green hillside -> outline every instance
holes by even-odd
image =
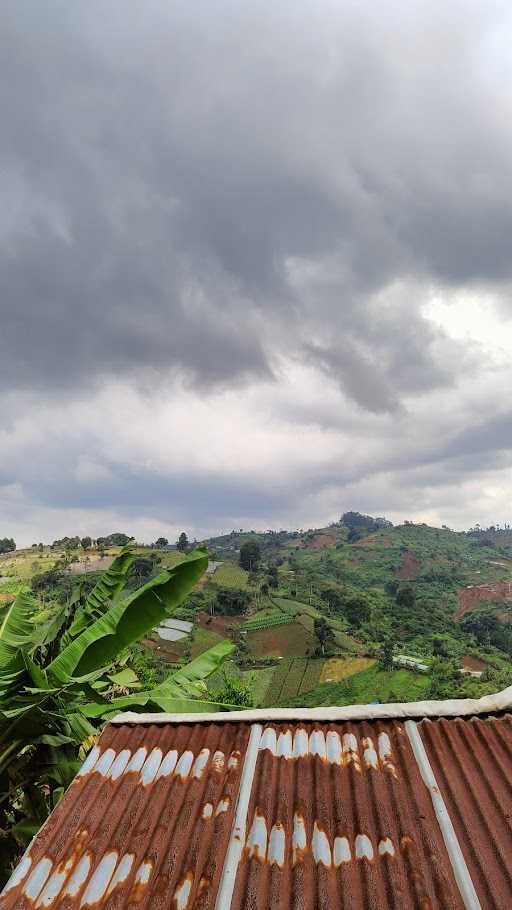
[[[157,679],[170,664],[178,666],[226,637],[236,645],[233,659],[210,685],[222,687],[228,680],[239,685],[254,706],[341,704],[465,696],[477,696],[512,683],[512,534],[495,529],[462,533],[410,523],[397,526],[348,512],[346,520],[328,527],[300,532],[235,532],[207,540],[211,558],[210,569],[175,615],[193,626],[180,640],[162,640],[156,631],[142,643],[138,658]],[[72,537],[65,544],[6,553],[0,557],[0,611],[22,585],[30,585],[40,601],[42,618],[50,604],[60,603],[64,609],[78,583],[92,587],[120,547],[80,549]],[[185,558],[178,550],[140,547],[129,584],[135,586]],[[405,656],[423,665],[424,669],[401,665]],[[460,672],[464,669],[483,674],[478,677]]]

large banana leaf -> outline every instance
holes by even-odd
[[[25,665],[22,650],[31,644],[33,632],[33,616],[35,609],[34,601],[25,591],[21,591],[6,612],[0,627],[0,696],[8,690],[16,682],[25,670]]]
[[[151,690],[151,701],[156,704],[167,698],[179,696],[189,696],[195,693],[199,694],[203,691],[198,688],[198,684],[215,672],[234,649],[233,643],[228,640],[224,640],[200,655],[182,668],[168,675],[164,681]]]
[[[133,709],[149,707],[171,713],[216,711],[225,710],[228,706],[205,699],[205,687],[200,685],[208,677],[219,668],[228,655],[233,651],[234,646],[230,641],[225,640],[212,647],[180,670],[170,673],[163,682],[151,690],[117,698],[110,702],[92,703],[83,706],[82,711],[89,717],[103,717],[129,708]]]
[[[164,571],[130,596],[111,607],[106,613],[95,621],[64,648],[61,652],[47,667],[48,677],[66,683],[78,675],[87,674],[107,665],[113,660],[120,650],[140,638],[154,628],[181,603],[207,568],[208,556],[206,548],[198,548],[183,562],[169,570]]]
[[[95,586],[88,596],[83,606],[78,610],[75,618],[69,629],[63,637],[62,642],[62,647],[66,646],[94,621],[104,615],[114,598],[122,591],[126,584],[128,572],[135,558],[134,549],[136,541],[132,540],[125,545],[108,570],[104,572]]]
[[[159,704],[152,702],[149,693],[145,693],[147,700],[131,696],[121,697],[105,704],[89,703],[82,708],[84,715],[92,719],[97,718],[108,719],[123,711],[128,710],[143,712],[148,711],[157,713],[160,711],[173,714],[188,713],[213,713],[236,709],[236,706],[202,699],[182,697],[177,696],[159,699]]]

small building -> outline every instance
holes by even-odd
[[[429,669],[428,665],[424,664],[418,659],[410,656],[402,655],[397,656],[393,657],[393,663],[399,666],[401,666],[416,670],[420,672],[427,672]]]
[[[29,848],[0,896],[0,910],[25,910],[29,908],[135,910],[298,910],[418,910],[429,907],[433,910],[506,910],[512,906],[512,846],[511,807],[512,745],[512,687],[497,695],[474,700],[287,710],[275,709],[207,715],[122,714],[107,725],[71,786]]]
[[[474,670],[464,667],[457,670],[460,674],[469,676],[475,678],[481,678],[484,671],[480,670]]]

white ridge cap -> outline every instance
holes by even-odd
[[[333,722],[346,720],[454,717],[492,713],[512,709],[512,685],[500,692],[477,699],[455,699],[440,701],[423,701],[404,703],[353,705],[340,707],[297,708],[272,708],[210,713],[186,713],[180,714],[124,712],[113,717],[109,722],[115,724],[139,723],[146,724],[220,722],[303,721],[314,721]]]

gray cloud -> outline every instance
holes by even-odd
[[[0,369],[10,384],[77,385],[105,374],[181,373],[204,388],[270,375],[280,351],[308,351],[362,407],[377,411],[396,408],[404,395],[453,382],[453,373],[432,354],[428,327],[413,298],[419,282],[461,285],[499,283],[510,279],[509,242],[512,215],[507,201],[512,185],[511,131],[492,77],[492,42],[508,8],[503,4],[390,3],[384,17],[370,4],[327,4],[322,17],[314,3],[286,4],[271,12],[266,4],[200,3],[189,10],[181,3],[150,2],[141,8],[118,2],[66,5],[55,1],[44,6],[20,0],[7,4],[0,50],[7,79],[2,88],[3,127],[2,182],[7,203],[0,226],[1,311]],[[385,316],[387,292],[400,279],[412,296]],[[290,264],[323,272],[312,288],[290,277]],[[309,343],[315,330],[331,337],[329,345]]]
[[[294,0],[272,8],[261,0],[246,5],[229,0],[127,4],[122,0],[91,0],[86,4],[6,0],[0,37],[2,133],[0,143],[0,371],[4,396],[1,406],[0,486],[19,491],[38,509],[146,510],[164,523],[169,511],[222,521],[239,516],[299,517],[295,502],[323,503],[331,490],[361,492],[357,484],[368,483],[367,510],[383,492],[375,478],[419,470],[425,490],[452,482],[456,464],[465,476],[506,468],[509,429],[490,387],[472,428],[466,383],[483,370],[476,345],[449,337],[425,316],[424,305],[432,293],[491,293],[505,320],[510,317],[512,136],[508,106],[512,15],[507,2],[389,0],[384,10],[370,2]],[[143,461],[133,460],[128,437],[124,456],[108,456],[109,415],[101,394],[115,383],[136,386],[149,411],[189,390],[224,415],[233,396],[246,395],[250,411],[253,390],[275,388],[257,413],[282,484],[271,485],[272,457],[262,474],[226,466],[218,454],[200,471],[182,460],[155,467],[149,453],[163,427],[142,428],[142,411],[124,416],[151,436]],[[33,438],[26,428],[48,404],[48,437],[56,433],[55,407],[75,400],[76,412],[36,460],[20,456],[24,444],[44,446],[43,428]],[[292,465],[287,477],[277,431],[295,422],[312,463]],[[316,401],[301,389],[281,395],[288,365],[309,367],[320,379]],[[239,412],[223,428],[226,456],[242,428]],[[105,409],[104,427],[97,427],[85,402]],[[443,409],[449,399],[455,415],[448,431]],[[422,404],[432,401],[427,420]]]

